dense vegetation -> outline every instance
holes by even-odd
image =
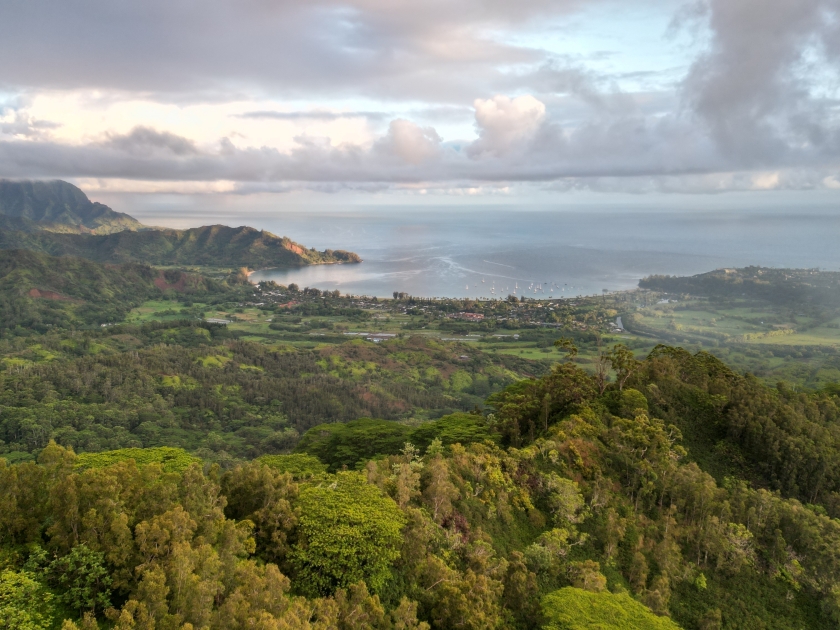
[[[53,334],[9,343],[4,349],[6,372],[0,374],[0,450],[19,458],[39,451],[52,439],[83,452],[129,447],[178,446],[192,450],[203,449],[205,458],[253,457],[294,448],[300,434],[323,422],[344,422],[358,418],[421,419],[472,408],[491,393],[517,380],[525,369],[539,367],[514,357],[492,357],[474,352],[466,362],[459,347],[418,338],[375,344],[358,340],[312,350],[268,346],[234,339],[226,327],[194,321],[175,321],[67,334]],[[431,441],[418,435],[418,442]]]
[[[115,211],[103,204],[90,201],[78,187],[60,180],[46,181],[20,181],[0,180],[0,225],[5,228],[29,232],[44,230],[55,232],[105,234],[127,230],[136,230],[144,227],[131,216]]]
[[[55,256],[76,256],[103,263],[122,263],[133,262],[163,266],[249,267],[253,268],[302,266],[312,264],[360,262],[359,256],[342,250],[326,250],[322,252],[306,248],[285,237],[279,237],[267,232],[248,227],[232,227],[214,225],[182,230],[167,229],[129,230],[101,235],[58,233],[40,231],[29,233],[0,230],[0,249],[22,248]]]
[[[130,310],[150,298],[163,295],[167,291],[198,295],[231,293],[230,287],[199,276],[178,271],[164,271],[138,264],[104,266],[78,258],[56,258],[24,250],[0,251],[0,337],[12,334],[29,335],[35,332],[44,332],[52,328],[69,328],[122,321]]]
[[[53,256],[75,256],[98,262],[115,264],[134,263],[163,266],[249,267],[254,268],[299,266],[313,264],[359,262],[359,257],[351,252],[328,250],[321,252],[303,247],[289,239],[247,227],[234,228],[218,225],[182,230],[148,228],[127,214],[116,212],[103,204],[90,201],[80,189],[64,181],[20,181],[0,180],[0,249],[24,249]]]
[[[833,628],[840,620],[840,522],[830,516],[833,482],[810,477],[784,459],[768,459],[756,439],[726,432],[748,423],[738,401],[746,391],[764,397],[765,417],[779,417],[772,443],[802,445],[803,432],[792,419],[802,412],[814,423],[831,424],[832,393],[795,397],[734,374],[712,357],[663,347],[641,362],[617,348],[609,356],[618,377],[609,384],[565,361],[543,377],[518,382],[491,397],[492,414],[460,414],[405,431],[390,440],[385,424],[367,421],[313,428],[298,445],[301,455],[274,455],[223,469],[186,460],[186,452],[106,452],[90,462],[51,442],[39,453],[38,462],[0,465],[1,605],[20,627],[48,627],[49,619],[75,619],[63,628],[94,628],[97,622],[117,628],[446,628],[652,628]],[[703,470],[709,450],[723,472],[748,470],[754,483],[725,474],[716,479]],[[343,460],[319,463],[318,452],[332,457],[335,446]],[[448,445],[443,437],[459,430],[463,438]],[[423,449],[402,439],[431,439]],[[810,492],[808,506],[795,497]]]

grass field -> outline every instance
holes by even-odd
[[[840,347],[840,318],[825,320],[772,309],[765,305],[752,306],[745,302],[722,305],[703,300],[696,300],[675,304],[661,304],[637,310],[635,320],[641,325],[666,337],[678,336],[682,333],[707,339],[709,342],[783,346],[804,345]]]

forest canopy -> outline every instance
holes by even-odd
[[[35,627],[92,628],[94,621],[116,628],[169,627],[247,628],[257,620],[266,628],[559,628],[610,627],[657,628],[833,628],[840,619],[840,573],[837,480],[832,477],[837,448],[831,432],[837,400],[831,393],[798,394],[737,375],[711,356],[661,346],[644,361],[623,359],[629,378],[599,387],[597,377],[565,361],[541,378],[519,381],[493,397],[491,414],[458,413],[412,427],[381,419],[313,427],[295,455],[268,455],[222,468],[175,449],[143,449],[80,455],[51,441],[38,453],[38,462],[0,463],[0,540],[4,568],[0,580],[0,605]],[[783,453],[812,448],[814,454],[797,460]],[[742,400],[758,401],[758,412]],[[23,606],[37,596],[39,607]]]

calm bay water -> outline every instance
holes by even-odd
[[[389,296],[396,291],[427,297],[504,297],[514,291],[535,297],[589,295],[635,287],[639,279],[650,274],[690,275],[720,268],[752,265],[840,270],[840,210],[832,200],[805,210],[777,202],[755,209],[702,210],[698,207],[673,210],[666,207],[622,206],[527,211],[509,207],[428,207],[384,206],[341,210],[275,211],[275,204],[245,197],[232,204],[189,206],[177,203],[133,207],[115,204],[148,224],[184,227],[217,223],[255,226],[321,250],[328,248],[356,251],[364,260],[362,264],[314,266],[290,270],[260,270],[251,277],[256,281],[267,279],[353,294]]]
[[[390,296],[394,290],[425,297],[504,297],[513,292],[534,297],[589,295],[635,287],[639,279],[650,274],[690,275],[718,268],[751,265],[840,269],[837,241],[840,234],[840,214],[730,213],[688,212],[546,212],[503,211],[397,212],[382,209],[351,213],[262,215],[251,218],[250,223],[318,249],[346,249],[358,252],[365,261],[357,265],[329,265],[290,270],[260,270],[252,276],[252,281],[271,280],[356,294]]]

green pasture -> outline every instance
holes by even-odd
[[[792,313],[782,308],[775,309],[766,305],[751,305],[745,302],[716,304],[703,299],[679,304],[659,304],[636,311],[635,316],[638,324],[672,337],[681,333],[702,337],[718,344],[742,343],[746,344],[783,346],[810,345],[840,346],[840,318],[821,321],[815,317]]]
[[[189,308],[185,307],[182,303],[170,300],[153,300],[145,302],[132,310],[125,320],[130,323],[143,323],[151,321],[168,321],[195,317],[194,312],[202,310],[203,305],[196,304]]]

